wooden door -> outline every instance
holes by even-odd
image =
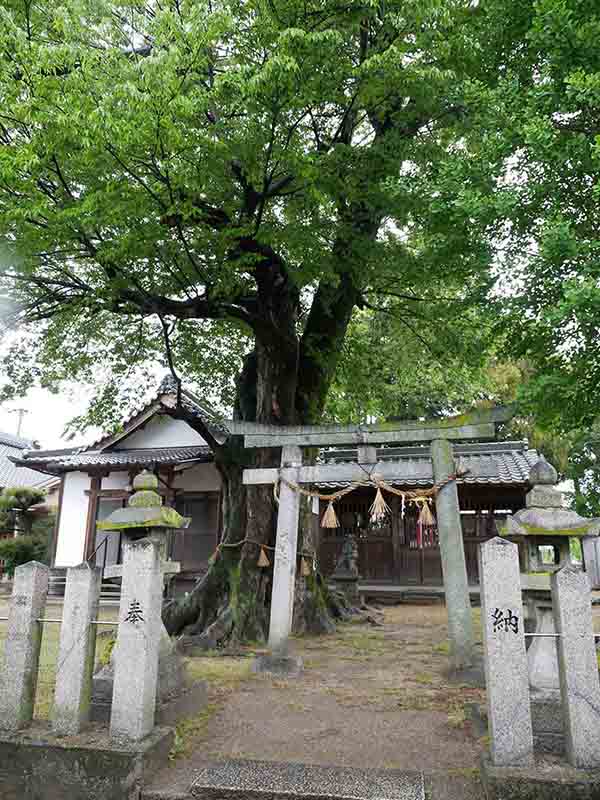
[[[340,526],[336,528],[321,528],[319,538],[319,567],[322,573],[327,576],[331,575],[341,554],[344,539],[350,534],[354,535],[357,541],[359,554],[359,572],[363,581],[392,581],[394,577],[394,552],[392,534],[392,521],[389,516],[380,524],[371,524],[369,510],[375,496],[375,491],[370,489],[355,491],[340,500],[335,507]],[[320,518],[327,505],[321,503]]]
[[[179,513],[191,519],[189,527],[185,530],[176,532],[173,537],[171,549],[171,558],[181,563],[181,572],[203,572],[207,570],[209,557],[214,553],[218,542],[218,505],[219,493],[186,494],[177,498],[176,507]]]

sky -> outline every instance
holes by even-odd
[[[23,438],[37,440],[43,448],[48,449],[73,446],[93,441],[95,432],[91,429],[88,435],[79,435],[72,440],[67,440],[63,436],[64,429],[69,420],[83,412],[86,408],[89,397],[89,391],[83,391],[77,387],[57,395],[40,388],[31,389],[24,398],[0,404],[0,431],[16,436],[19,416],[14,409],[23,409],[27,412],[23,416],[20,433]]]

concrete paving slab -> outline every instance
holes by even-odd
[[[325,799],[372,800],[425,800],[424,777],[420,771],[388,770],[367,770],[342,767],[327,767],[305,764],[256,761],[248,760],[230,760],[206,766],[195,773],[190,789],[191,797],[207,799],[224,797],[225,792],[229,797],[258,798],[297,798],[321,800]]]

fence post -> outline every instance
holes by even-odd
[[[62,619],[54,701],[53,728],[56,733],[66,735],[78,734],[89,719],[90,712],[92,681],[95,654],[96,626],[92,624],[98,613],[101,584],[101,569],[84,563],[68,569]]]
[[[146,538],[125,544],[118,633],[115,656],[115,669],[110,726],[111,738],[135,742],[141,740],[151,732],[154,726],[159,660],[159,646],[162,627],[161,613],[163,580],[159,547],[154,541]]]
[[[517,545],[497,536],[479,547],[483,639],[488,715],[491,737],[491,759],[495,766],[523,766],[533,762],[533,738],[527,661],[523,625],[523,613]]]
[[[552,576],[552,595],[556,629],[558,634],[558,657],[562,711],[565,729],[565,745],[568,759],[572,766],[582,768],[596,768],[600,766],[600,685],[593,632],[589,579],[586,574],[574,566],[566,566]]]
[[[32,561],[16,567],[8,620],[4,665],[0,682],[0,728],[8,730],[17,730],[28,726],[32,720],[36,693],[42,632],[42,624],[38,621],[44,611],[48,588],[49,571],[48,567],[38,562]]]

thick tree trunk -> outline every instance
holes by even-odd
[[[268,634],[272,578],[273,550],[276,534],[276,507],[272,485],[244,487],[242,480],[243,468],[279,466],[281,451],[272,449],[245,450],[241,437],[230,437],[226,443],[215,451],[215,462],[223,481],[223,533],[220,546],[208,571],[187,596],[168,602],[163,611],[163,619],[169,633],[199,636],[208,648],[241,641],[264,641]],[[296,420],[295,411],[297,372],[297,356],[282,348],[279,353],[262,345],[247,360],[237,382],[236,416],[243,419],[259,417],[259,421],[290,423]],[[296,627],[301,630],[326,630],[332,628],[323,609],[322,588],[317,581],[308,590],[299,572],[297,592],[300,609],[306,609],[306,620],[302,611],[296,615]],[[267,568],[258,567],[261,545],[266,545],[271,566]]]
[[[169,633],[199,636],[206,647],[266,638],[269,625],[273,551],[267,550],[271,567],[258,568],[260,545],[275,546],[276,510],[272,485],[245,487],[242,482],[243,468],[280,465],[279,450],[245,450],[240,437],[230,437],[226,444],[215,451],[215,461],[223,480],[223,533],[220,547],[207,573],[186,597],[169,602],[164,608],[163,619]],[[320,418],[351,315],[359,296],[350,278],[343,275],[338,286],[322,286],[316,293],[302,341],[297,336],[298,297],[296,292],[278,272],[279,266],[275,262],[257,271],[262,316],[271,335],[257,335],[255,350],[246,360],[237,382],[235,415],[238,419],[276,424],[311,423]],[[297,576],[294,628],[299,631],[323,632],[332,630],[333,624],[328,612],[328,592],[319,574],[303,577],[299,568]],[[303,503],[299,550],[313,552],[311,527],[314,523],[308,504]],[[335,614],[340,616],[339,605],[335,605]]]

